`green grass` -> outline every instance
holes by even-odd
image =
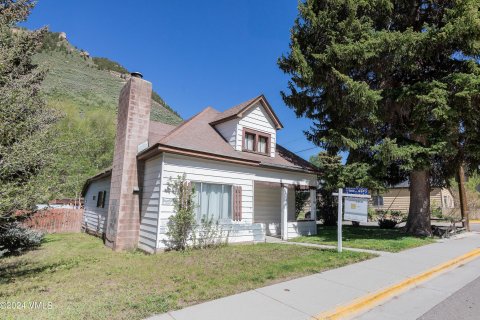
[[[435,241],[430,238],[419,238],[407,235],[399,229],[381,229],[377,227],[361,226],[362,227],[343,226],[343,246],[347,247],[394,252],[398,252],[407,249],[429,244]],[[337,245],[337,227],[318,226],[318,234],[314,236],[305,236],[296,238],[291,241],[317,244],[332,245]]]
[[[326,250],[277,244],[231,245],[209,250],[197,250],[186,252],[170,252],[153,255],[136,252],[116,253],[104,247],[100,239],[83,234],[60,234],[47,236],[45,244],[39,249],[20,256],[0,259],[0,301],[35,301],[52,302],[53,310],[1,310],[5,316],[17,319],[140,319],[155,313],[160,313],[293,278],[318,272],[371,258],[371,254],[352,252],[337,253],[333,250]]]

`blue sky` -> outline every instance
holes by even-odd
[[[208,105],[221,111],[263,93],[267,98],[285,126],[278,134],[278,142],[306,159],[320,150],[307,141],[303,134],[311,122],[306,119],[297,119],[293,111],[284,104],[279,92],[286,89],[288,78],[277,66],[277,59],[288,50],[290,29],[297,14],[297,0],[257,0],[236,1],[232,0],[174,1],[105,1],[71,1],[39,0],[37,6],[24,26],[31,29],[47,26],[54,32],[65,31],[71,43],[95,56],[107,57],[120,63],[129,70],[142,72],[145,78],[153,83],[154,89],[184,118],[189,118]]]

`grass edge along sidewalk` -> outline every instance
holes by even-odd
[[[150,255],[139,252],[116,253],[104,247],[100,239],[83,234],[57,234],[48,236],[40,249],[19,256],[0,259],[0,270],[3,275],[0,280],[0,298],[6,301],[38,301],[51,302],[53,307],[49,310],[11,309],[1,311],[8,318],[67,319],[87,318],[92,319],[141,319],[151,315],[183,308],[187,306],[307,275],[316,273],[372,258],[372,254],[347,251],[339,255],[337,251],[277,244],[229,245],[214,249],[189,251],[184,253],[172,252]]]
[[[382,229],[372,226],[361,226],[357,227],[344,225],[342,237],[344,247],[382,251],[393,252],[397,252],[429,244],[436,241],[432,238],[420,238],[407,235],[399,229]],[[295,242],[328,245],[337,245],[337,226],[317,226],[317,235],[299,237],[289,240]]]

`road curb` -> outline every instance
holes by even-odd
[[[480,257],[480,249],[476,249],[434,267],[415,276],[411,277],[391,286],[358,298],[345,305],[336,308],[319,314],[312,318],[318,320],[333,319],[342,319],[350,317],[361,312],[370,307],[372,307],[389,298],[425,281],[450,269],[474,259],[475,258]]]

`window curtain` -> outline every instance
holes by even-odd
[[[232,218],[232,186],[228,185],[223,185],[223,192],[222,213],[222,218],[225,219]]]
[[[200,222],[202,217],[200,204],[201,196],[200,198],[201,190],[201,183],[196,183],[194,184],[195,188],[194,193],[193,200],[196,205],[196,221]]]
[[[265,153],[267,152],[267,139],[264,137],[259,137],[258,142],[258,152]]]
[[[254,150],[254,136],[251,134],[245,134],[245,149],[250,150]]]
[[[208,220],[212,219],[214,221],[218,221],[221,217],[222,205],[221,207],[222,201],[222,185],[210,184],[203,184],[202,197],[202,212]]]
[[[199,223],[204,219],[211,219],[216,222],[222,219],[226,219],[231,218],[232,196],[232,187],[228,185],[201,183],[195,183],[195,189],[194,200],[197,205],[196,210],[196,218]]]

